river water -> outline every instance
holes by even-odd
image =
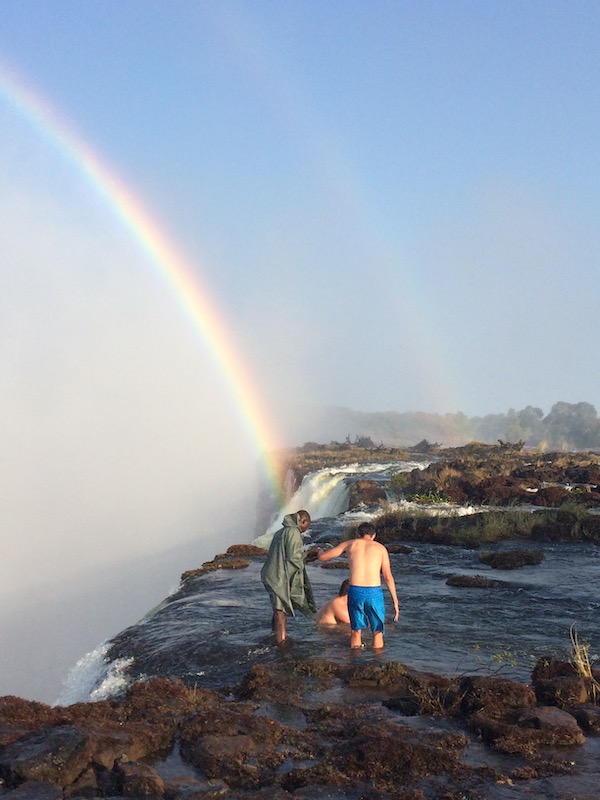
[[[411,542],[407,552],[389,556],[401,605],[399,624],[391,622],[391,601],[385,589],[388,614],[385,651],[350,651],[347,626],[322,627],[300,615],[288,621],[288,641],[283,649],[275,646],[270,632],[271,608],[260,578],[261,560],[252,561],[246,569],[214,571],[190,580],[137,623],[82,658],[70,673],[59,704],[116,697],[134,680],[155,675],[179,678],[189,685],[217,688],[237,686],[253,663],[320,657],[345,664],[392,660],[422,670],[452,677],[468,674],[497,675],[529,683],[534,662],[542,656],[570,657],[570,629],[576,629],[580,643],[589,643],[592,662],[600,652],[600,604],[597,589],[600,564],[600,547],[583,543],[534,543],[545,554],[541,564],[508,571],[494,570],[478,561],[478,551],[451,546]],[[361,476],[385,482],[397,464],[348,467],[311,474],[278,517],[300,508],[320,509],[323,515],[315,517],[305,546],[339,536],[348,526],[373,517],[374,509],[347,512],[349,484]],[[588,800],[598,797],[600,742],[597,737],[589,737],[583,747],[557,750],[555,758],[575,765],[575,773],[531,780],[519,787],[508,784],[489,786],[486,791],[486,800],[502,800],[525,796],[539,800]],[[335,595],[347,570],[326,568],[318,562],[307,566],[318,605]],[[510,757],[498,755],[473,739],[465,755],[466,764],[490,766],[509,774],[514,763]],[[480,589],[447,586],[451,575],[482,575],[504,582],[500,587]],[[416,716],[405,723],[424,730],[445,722]],[[498,545],[489,549],[531,548],[522,542]],[[275,519],[259,543],[265,544],[280,523]],[[470,514],[478,509],[454,508],[451,513]],[[432,509],[430,513],[448,513],[448,509]],[[405,464],[406,470],[422,465]]]
[[[567,656],[570,649],[570,629],[576,629],[581,643],[589,642],[592,660],[600,651],[599,597],[596,589],[600,565],[600,549],[591,543],[536,543],[534,548],[544,550],[543,562],[515,570],[494,570],[478,561],[478,551],[453,546],[411,543],[409,552],[390,556],[401,605],[399,624],[391,622],[391,603],[385,590],[388,612],[385,659],[397,660],[414,667],[452,677],[466,673],[492,674],[499,671],[502,676],[528,682],[534,662],[543,655]],[[142,621],[81,659],[69,676],[59,703],[112,696],[141,675],[165,674],[212,687],[236,684],[253,662],[278,657],[270,636],[271,607],[260,579],[260,560],[241,570],[222,570],[204,575],[148,613]],[[306,545],[338,535],[346,526],[373,517],[373,509],[347,512],[348,484],[362,475],[384,482],[398,465],[379,464],[320,471],[307,477],[279,518],[291,510],[321,508],[329,515],[315,518]],[[349,653],[347,628],[321,628],[299,615],[288,624],[289,646],[296,648],[298,656],[321,656],[342,661],[358,656]],[[336,592],[347,571],[325,568],[318,562],[307,566],[318,604],[328,601]],[[483,575],[504,582],[501,587],[483,589],[451,587],[446,582],[451,575]],[[497,545],[489,549],[530,548],[526,542]],[[476,509],[462,508],[453,513],[473,513]],[[373,658],[368,649],[357,657]],[[406,463],[400,468],[411,469],[418,465]]]

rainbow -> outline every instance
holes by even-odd
[[[201,284],[196,267],[190,263],[135,194],[93,149],[53,107],[4,64],[0,64],[0,92],[18,112],[55,145],[115,214],[156,267],[173,296],[213,358],[234,401],[249,439],[263,467],[267,482],[275,497],[280,499],[282,482],[274,453],[282,441],[270,421],[263,401],[256,389],[223,315]]]

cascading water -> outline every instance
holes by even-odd
[[[498,674],[528,684],[533,666],[539,658],[564,657],[572,627],[591,644],[590,659],[596,662],[599,637],[596,580],[600,563],[600,548],[590,542],[538,542],[544,556],[540,564],[493,572],[500,584],[493,588],[456,588],[447,581],[452,575],[477,576],[491,569],[481,564],[476,551],[464,547],[412,541],[402,552],[389,552],[401,607],[400,622],[387,625],[385,654],[355,653],[348,646],[348,626],[320,626],[299,614],[290,626],[290,652],[298,659],[316,657],[350,666],[372,660],[398,661],[413,668],[449,676]],[[189,580],[137,623],[84,657],[69,675],[60,704],[106,699],[122,693],[134,681],[155,675],[179,678],[192,687],[227,688],[242,681],[251,666],[287,658],[272,641],[270,602],[260,579],[261,557],[250,559],[245,569],[218,569]],[[324,469],[309,475],[270,526],[276,530],[284,513],[304,507],[314,515],[307,547],[324,540],[327,544],[351,523],[376,516],[376,507],[348,511],[348,494],[352,482],[364,477],[385,484],[394,470],[412,469],[423,465],[396,463]],[[335,595],[346,570],[328,569],[316,562],[307,566],[318,606]],[[485,510],[454,506],[445,510],[430,508],[427,513],[477,513]],[[490,549],[521,549],[521,542],[490,545]]]
[[[356,479],[365,478],[372,480],[381,480],[386,484],[393,472],[403,472],[425,467],[428,463],[418,462],[392,462],[394,463],[351,464],[338,467],[330,467],[307,474],[296,491],[286,504],[274,516],[266,532],[252,541],[255,546],[268,547],[274,533],[281,527],[283,518],[288,514],[304,509],[310,513],[313,521],[338,518],[347,512],[351,485]]]

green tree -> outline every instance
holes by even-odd
[[[543,421],[545,432],[551,447],[564,447],[570,449],[588,449],[600,446],[600,424],[595,407],[589,403],[583,402],[571,404],[562,401],[556,403]]]

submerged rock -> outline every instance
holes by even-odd
[[[492,579],[479,575],[453,575],[448,578],[446,582],[447,585],[456,587],[477,588],[499,588],[507,586],[506,582]]]
[[[481,562],[495,569],[513,570],[525,566],[538,565],[544,558],[544,553],[539,550],[534,551],[520,550],[509,550],[511,551],[491,552],[487,552],[480,554],[479,559]]]

